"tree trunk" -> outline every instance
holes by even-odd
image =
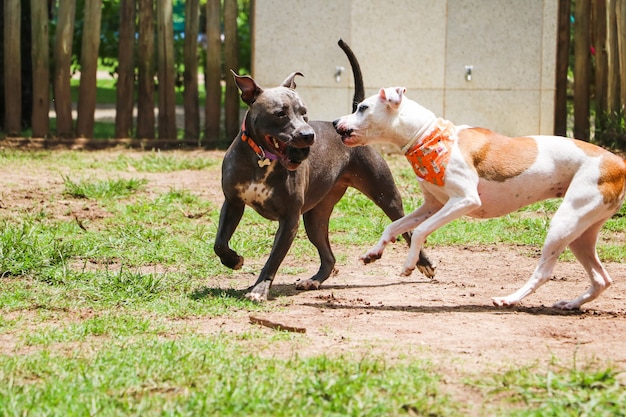
[[[579,139],[589,141],[590,123],[590,104],[589,100],[590,96],[590,31],[589,18],[591,9],[590,6],[590,0],[577,0],[575,4],[575,17],[576,27],[574,35],[575,62],[574,73],[574,136]]]
[[[198,80],[198,45],[199,23],[199,0],[187,0],[186,4],[185,19],[184,64],[184,135],[186,139],[198,140],[200,136],[199,103]]]
[[[21,9],[20,0],[4,0],[4,83],[5,89],[4,93],[5,113],[5,131],[8,136],[19,136],[21,132],[22,107],[21,78]]]
[[[90,0],[85,2],[84,17],[84,27],[89,29],[83,31],[82,38],[81,69],[78,102],[77,127],[77,137],[93,138],[94,131],[96,100],[97,78],[97,69],[100,40],[101,14],[102,8],[102,0]]]
[[[237,25],[236,21],[238,12],[236,0],[224,0],[224,32],[225,42],[224,59],[227,72],[226,80],[225,103],[225,132],[227,140],[231,141],[238,133],[240,127],[239,114],[240,102],[239,93],[233,78],[230,74],[230,69],[238,72],[238,61],[237,54],[238,50],[237,39]]]
[[[619,72],[619,63],[618,40],[616,16],[616,6],[617,0],[607,0],[607,49],[608,68],[607,73],[607,113],[612,114],[620,109],[620,100],[619,91],[620,87]]]
[[[221,55],[220,0],[207,0],[206,7],[206,38],[207,43],[206,54],[205,83],[206,96],[205,101],[205,145],[209,147],[215,147],[219,138],[220,128],[221,98],[222,98],[221,79]],[[228,78],[231,76],[229,71],[226,76]]]
[[[132,137],[133,117],[134,89],[134,57],[135,35],[135,21],[136,9],[135,0],[121,0],[120,5],[120,23],[118,59],[118,75],[116,97],[115,138],[128,138]]]
[[[72,108],[70,82],[71,75],[70,70],[76,6],[75,0],[59,0],[59,6],[54,54],[55,65],[54,84],[54,98],[57,128],[57,135],[61,137],[73,137],[73,132]]]
[[[140,138],[149,139],[154,139],[155,135],[154,92],[154,53],[155,49],[154,44],[154,5],[153,0],[138,0],[138,15],[139,27],[138,50],[138,104],[137,127],[136,137]]]
[[[175,77],[173,33],[172,0],[158,0],[157,5],[157,28],[158,50],[158,130],[160,139],[176,139],[177,135],[176,128]]]
[[[556,70],[554,129],[554,135],[565,136],[567,133],[567,79],[569,63],[570,35],[570,11],[571,0],[559,0],[558,20]]]
[[[607,109],[607,80],[608,66],[607,43],[607,17],[606,0],[594,0],[594,23],[592,27],[594,27],[595,49],[595,87],[596,109],[596,130],[602,125]]]
[[[619,108],[623,110],[626,108],[626,0],[617,0],[616,14],[617,32],[617,40],[619,56],[619,68],[620,90],[620,104]]]
[[[40,0],[31,0],[32,44],[31,54],[33,70],[33,101],[32,126],[32,136],[36,138],[44,137],[49,134],[50,81],[49,64],[49,23],[47,3]]]

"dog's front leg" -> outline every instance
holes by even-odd
[[[476,195],[466,195],[450,198],[442,208],[434,214],[427,217],[413,232],[410,248],[404,267],[401,273],[402,275],[409,276],[415,268],[418,261],[420,251],[428,236],[433,232],[444,225],[473,211],[480,207],[480,200],[476,192]]]
[[[297,233],[299,224],[299,211],[294,214],[286,217],[279,221],[279,227],[274,239],[273,246],[267,261],[254,285],[250,287],[246,297],[254,301],[266,301],[269,295],[269,291],[276,273],[279,267],[289,250]]]
[[[387,226],[377,244],[366,253],[359,258],[366,264],[380,259],[385,248],[388,243],[395,242],[397,236],[402,235],[413,230],[440,209],[442,205],[429,195],[425,193],[425,202],[413,212],[398,219]],[[412,237],[411,244],[411,251],[414,243]],[[419,257],[420,250],[418,247],[417,252]]]
[[[245,207],[244,201],[236,200],[230,200],[226,199],[222,206],[220,214],[219,224],[214,244],[214,251],[220,259],[223,265],[235,270],[240,269],[244,262],[244,258],[239,255],[229,246],[229,242],[243,215]]]

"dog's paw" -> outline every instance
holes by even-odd
[[[240,270],[244,263],[244,257],[240,256],[235,253],[234,256],[224,257],[220,258],[222,264],[231,269],[236,270]]]
[[[415,268],[412,268],[404,267],[400,273],[401,276],[410,276]]]
[[[418,263],[417,265],[417,269],[428,278],[431,279],[435,277],[436,270],[437,266],[428,264],[429,265],[422,265]]]
[[[368,264],[374,262],[382,257],[382,253],[376,253],[368,252],[367,254],[361,255],[359,259],[365,264]]]
[[[317,290],[319,289],[321,284],[319,281],[311,279],[307,279],[307,280],[300,282],[296,283],[296,289],[299,290],[307,290],[305,291],[313,290]]]
[[[555,308],[563,310],[578,310],[581,306],[572,301],[567,300],[563,300],[553,304],[553,308]]]
[[[492,297],[492,302],[494,306],[499,307],[511,307],[516,305],[518,301],[512,301],[507,299],[507,297]]]
[[[264,302],[268,300],[270,285],[271,287],[271,281],[263,281],[250,288],[250,291],[243,296],[247,299],[256,302]]]

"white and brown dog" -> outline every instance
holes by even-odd
[[[420,180],[424,201],[418,209],[388,225],[378,243],[360,258],[366,263],[379,259],[386,245],[404,232],[413,231],[410,249],[402,273],[409,276],[415,267],[419,252],[430,233],[463,215],[479,218],[491,218],[504,215],[535,202],[551,198],[564,198],[552,219],[538,265],[526,284],[509,296],[492,298],[495,306],[514,306],[548,280],[559,256],[568,245],[589,276],[592,285],[586,292],[573,300],[559,301],[553,306],[562,309],[578,309],[583,304],[597,298],[613,281],[599,260],[596,250],[598,233],[605,222],[620,209],[625,197],[626,181],[626,162],[621,158],[601,148],[586,142],[560,137],[549,136],[507,137],[485,129],[454,125],[404,96],[406,88],[386,88],[360,103],[354,113],[335,120],[333,124],[347,146],[357,146],[380,142],[392,143],[402,148]]]

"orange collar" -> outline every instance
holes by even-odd
[[[249,135],[248,137],[247,131],[245,127],[246,117],[243,118],[241,129],[242,133],[241,138],[242,141],[247,143],[251,148],[255,152],[259,159],[258,163],[260,167],[266,166],[270,164],[270,161],[276,160],[277,156],[269,152],[264,151],[262,147],[257,144]]]
[[[405,156],[411,165],[416,175],[420,178],[431,183],[443,187],[446,168],[450,157],[450,149],[452,141],[450,138],[450,131],[448,126],[442,126],[438,124],[429,135],[416,143],[405,151]]]

